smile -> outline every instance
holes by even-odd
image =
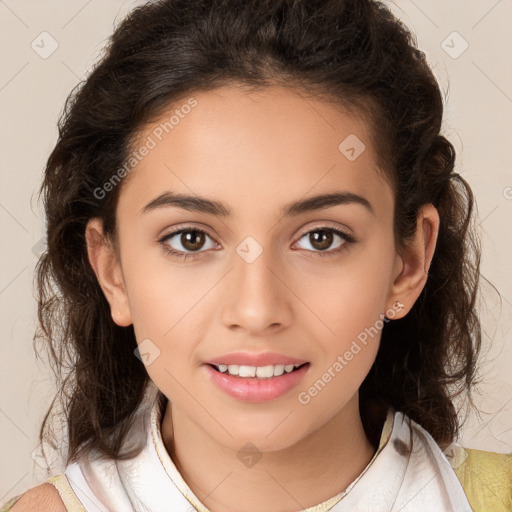
[[[211,382],[225,394],[235,399],[247,402],[268,402],[284,396],[299,384],[305,376],[311,364],[307,362],[300,364],[255,366],[212,364],[204,364],[203,366]]]
[[[270,378],[280,376],[286,373],[290,373],[307,363],[302,364],[276,365],[258,366],[236,365],[226,365],[222,364],[218,365],[212,365],[221,373],[229,373],[230,375],[248,378]]]

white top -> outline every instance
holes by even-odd
[[[210,512],[193,493],[183,479],[164,446],[160,430],[160,425],[165,406],[165,396],[150,382],[143,402],[127,437],[125,443],[146,443],[139,456],[127,461],[118,461],[94,459],[91,454],[67,466],[65,473],[66,481],[56,485],[69,511],[106,512],[180,512]],[[402,413],[389,409],[382,433],[379,447],[373,458],[359,476],[341,493],[303,512],[472,512],[464,491],[448,460],[428,432]]]

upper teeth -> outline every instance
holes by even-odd
[[[286,372],[289,373],[301,365],[297,364],[298,365],[289,364],[291,365],[270,365],[261,367],[240,365],[225,365],[221,364],[215,366],[221,372],[226,372],[232,375],[243,377],[248,377],[269,378],[273,376],[279,376]]]

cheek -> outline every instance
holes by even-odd
[[[392,269],[394,258],[394,249],[386,239],[372,241],[372,246],[359,247],[335,263],[322,268],[329,269],[310,273],[298,292],[316,314],[318,319],[317,326],[325,336],[338,341],[334,343],[339,349],[349,340],[355,337],[362,331],[373,326],[385,312],[386,304],[392,281]]]
[[[383,237],[370,245],[359,249],[339,262],[328,278],[316,275],[316,284],[311,280],[302,290],[312,310],[318,313],[317,328],[311,332],[317,344],[317,349],[322,353],[314,370],[308,380],[301,388],[302,395],[298,396],[299,403],[314,410],[314,415],[325,419],[351,398],[356,393],[371,367],[377,355],[383,326],[387,298],[392,280],[391,271],[394,259],[394,249],[391,243]]]
[[[320,321],[315,323],[320,326],[315,335],[319,357],[310,376],[298,392],[297,399],[305,414],[315,418],[315,424],[322,424],[344,407],[357,392],[375,360],[378,351],[382,329],[384,325],[384,311],[387,288],[386,281],[376,272],[357,272],[351,268],[352,272],[339,272],[339,283],[331,282],[323,294],[317,294]]]
[[[205,324],[208,320],[207,310],[214,309],[208,291],[214,286],[219,277],[205,266],[179,266],[169,261],[163,251],[145,251],[127,248],[126,256],[123,260],[123,266],[134,330],[138,344],[145,343],[159,356],[145,369],[157,385],[165,383],[164,388],[174,385],[170,373],[182,382],[192,366],[197,365],[196,347],[208,332]],[[179,386],[174,391],[179,391]]]
[[[189,340],[188,346],[192,346],[190,339],[194,336],[192,327],[196,314],[203,308],[198,304],[209,288],[199,279],[195,279],[191,275],[187,280],[173,269],[172,274],[166,276],[158,273],[156,268],[143,272],[142,278],[132,281],[129,289],[130,305],[135,333],[138,340],[149,338],[153,340],[159,345],[161,350],[166,350],[171,343],[174,351],[180,350],[180,345],[176,340]]]
[[[147,338],[163,339],[170,329],[184,317],[197,300],[198,294],[204,293],[205,284],[201,285],[202,279],[196,279],[197,270],[191,268],[179,267],[177,263],[172,263],[162,248],[151,243],[144,238],[145,234],[134,232],[124,232],[122,251],[123,272],[135,331],[138,339]]]

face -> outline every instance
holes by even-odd
[[[172,403],[173,416],[181,417],[222,444],[237,449],[249,439],[262,451],[288,447],[329,423],[356,401],[358,389],[376,357],[384,315],[395,316],[393,283],[403,264],[395,250],[393,230],[394,194],[377,166],[366,122],[326,102],[316,101],[277,86],[250,93],[231,85],[217,90],[193,94],[143,130],[133,150],[150,147],[122,186],[117,209],[118,241],[122,290],[111,302],[114,319],[123,326],[132,323],[151,378]],[[238,371],[250,377],[229,375]]]

